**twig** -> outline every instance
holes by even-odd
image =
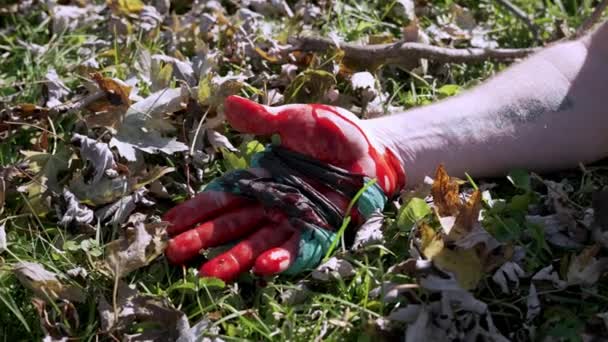
[[[438,62],[470,63],[488,60],[507,61],[525,57],[539,50],[541,48],[499,49],[463,48],[464,49],[447,48],[412,42],[399,42],[387,44],[357,45],[348,43],[343,43],[338,47],[345,52],[344,59],[365,68],[373,69],[383,65],[410,65],[421,58],[429,59]],[[288,51],[321,52],[337,47],[330,39],[314,37],[301,37],[289,39],[293,47]]]
[[[540,41],[539,37],[538,26],[534,23],[532,18],[524,11],[518,7],[509,0],[495,0],[502,6],[512,13],[519,19],[525,23],[531,31],[536,42]]]
[[[602,0],[596,7],[592,13],[582,24],[571,38],[574,39],[579,38],[588,33],[595,24],[600,20],[601,16],[605,10],[608,6],[608,0]]]

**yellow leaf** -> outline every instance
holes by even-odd
[[[463,288],[468,290],[476,288],[483,275],[482,270],[482,263],[474,249],[462,250],[463,249],[453,250],[447,248],[443,248],[440,253],[436,255],[433,259],[434,264],[444,270],[454,273],[459,283]]]
[[[211,74],[209,74],[205,77],[201,77],[200,81],[199,81],[197,98],[200,104],[204,104],[202,105],[208,104],[209,100],[211,96],[212,90],[211,78]]]
[[[264,59],[272,63],[276,63],[280,60],[277,57],[273,56],[271,56],[266,52],[260,48],[259,47],[255,47],[254,50]]]
[[[108,5],[114,13],[119,14],[127,14],[138,13],[144,9],[144,3],[140,0],[108,0]]]
[[[445,271],[453,273],[461,286],[465,289],[474,289],[482,278],[483,272],[483,266],[479,257],[474,249],[451,249],[446,247],[441,235],[436,233],[429,225],[423,223],[419,227],[422,253],[427,259],[432,260],[434,264]]]
[[[421,249],[425,257],[432,259],[433,256],[437,254],[437,250],[443,248],[443,241],[439,238],[437,234],[432,227],[425,223],[419,225],[419,230],[421,238]]]

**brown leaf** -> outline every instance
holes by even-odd
[[[107,77],[103,77],[100,73],[93,73],[91,76],[97,84],[101,90],[105,92],[107,97],[107,101],[114,106],[125,106],[127,107],[131,105],[131,102],[129,98],[129,95],[131,91],[131,87],[127,85],[112,78]]]
[[[98,308],[102,332],[112,332],[124,333],[124,336],[136,340],[165,341],[174,341],[181,337],[188,341],[194,340],[189,331],[190,327],[187,318],[184,313],[176,309],[166,299],[158,299],[152,296],[143,294],[136,290],[129,287],[126,283],[119,281],[116,293],[116,298],[112,301],[117,307],[112,307],[104,297],[100,296],[98,300]],[[147,323],[148,325],[144,331],[133,335],[127,335],[128,330],[137,331],[133,328],[136,323]]]
[[[32,303],[39,317],[41,326],[46,335],[47,335],[44,341],[58,341],[62,340],[67,336],[73,335],[73,331],[78,329],[80,322],[78,312],[73,304],[68,301],[63,301],[48,308],[46,301],[35,298],[32,299]]]
[[[255,47],[254,49],[258,54],[261,57],[265,60],[271,63],[277,63],[279,62],[279,58],[275,56],[272,56],[270,55],[259,47]]]
[[[466,204],[462,205],[455,220],[455,223],[447,233],[447,241],[457,241],[468,235],[473,229],[478,220],[481,207],[481,191],[476,190],[469,199]]]
[[[23,120],[32,118],[34,119],[47,117],[49,113],[49,109],[45,107],[38,106],[34,104],[28,103],[22,103],[12,108],[13,114],[18,116]]]
[[[121,277],[137,269],[145,266],[162,254],[167,244],[168,237],[166,232],[167,222],[162,222],[145,224],[141,221],[134,223],[134,227],[127,229],[125,235],[107,245],[106,250],[107,254],[106,261],[110,269],[114,272],[116,276]]]
[[[431,191],[434,201],[436,207],[440,216],[455,216],[459,211],[461,204],[459,196],[459,185],[457,181],[451,179],[442,164],[437,169]]]
[[[85,118],[87,124],[93,127],[98,126],[112,127],[115,128],[121,123],[127,110],[131,104],[129,97],[131,91],[131,87],[113,78],[104,77],[99,73],[92,73],[91,77],[96,83],[105,96],[88,104],[86,108],[95,114]]]
[[[55,273],[48,271],[40,264],[32,262],[19,262],[14,266],[13,271],[23,286],[27,287],[35,293],[40,299],[47,300],[65,299],[70,301],[81,302],[85,301],[85,295],[81,288],[74,285],[67,285],[61,282]]]
[[[601,248],[599,244],[595,244],[586,248],[578,255],[572,258],[567,273],[567,281],[569,285],[576,285],[591,286],[596,284],[601,276],[608,270],[608,257],[598,258],[595,257],[599,252]]]

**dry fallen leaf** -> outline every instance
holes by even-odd
[[[312,278],[318,280],[325,281],[340,279],[347,279],[355,275],[355,271],[352,265],[347,261],[343,259],[339,259],[335,257],[332,257],[326,262],[318,266],[312,273]]]
[[[510,290],[509,282],[513,283],[514,289],[518,289],[519,285],[519,279],[525,275],[525,273],[521,267],[517,263],[513,262],[507,262],[500,267],[494,274],[491,279],[500,287],[502,292],[507,294],[512,292]]]
[[[440,216],[456,216],[461,206],[461,201],[459,195],[459,185],[457,181],[451,179],[442,164],[437,169],[431,189],[431,193],[436,207]]]
[[[598,244],[585,248],[580,254],[573,257],[570,263],[567,274],[567,281],[569,285],[573,285],[592,286],[596,284],[601,276],[608,270],[608,257],[596,258],[596,255],[600,252],[600,247]]]
[[[561,279],[560,278],[558,273],[554,269],[553,265],[549,265],[540,270],[535,274],[533,275],[532,280],[535,281],[548,281],[552,283],[554,287],[559,288],[557,289],[562,289],[568,286],[567,282]]]
[[[6,250],[7,246],[7,241],[5,228],[5,224],[3,223],[1,224],[0,225],[0,254],[4,252]]]
[[[541,306],[537,291],[535,285],[531,282],[529,289],[529,293],[527,297],[526,304],[527,304],[526,321],[530,322],[539,314],[541,310]]]
[[[94,215],[92,210],[84,205],[79,203],[78,199],[68,190],[64,188],[62,195],[65,206],[62,210],[58,210],[57,215],[60,219],[58,224],[66,228],[73,224],[78,225],[85,225],[90,223],[93,221]]]
[[[481,207],[481,192],[476,189],[465,204],[461,206],[455,220],[453,227],[448,231],[446,231],[447,237],[447,241],[457,241],[469,235],[479,220],[479,214]]]
[[[167,244],[168,238],[166,230],[167,223],[163,222],[155,223],[146,223],[139,221],[134,224],[134,227],[126,228],[125,235],[107,245],[106,250],[106,261],[109,267],[116,276],[122,277],[135,270],[145,266],[162,254]]]
[[[105,175],[105,171],[116,167],[114,157],[109,147],[106,143],[100,142],[82,135],[75,133],[72,137],[71,142],[79,148],[82,159],[91,163],[95,173],[91,182],[96,183]]]
[[[38,315],[42,329],[46,336],[42,341],[45,342],[52,342],[67,341],[73,330],[77,330],[80,324],[80,321],[77,309],[70,301],[63,301],[49,305],[44,301],[39,299],[33,298],[32,303]]]
[[[120,199],[114,203],[100,209],[95,212],[95,216],[102,222],[108,220],[107,225],[119,225],[125,222],[131,213],[135,210],[137,205],[140,204],[146,206],[151,206],[155,204],[153,201],[148,200],[145,196],[147,192],[147,188],[140,188],[131,194]]]
[[[151,183],[165,175],[176,170],[173,168],[156,166],[143,175],[122,175],[112,178],[105,177],[96,183],[86,183],[81,175],[77,174],[70,182],[69,187],[70,191],[74,193],[79,200],[87,204],[96,205],[108,204],[114,202]]]
[[[138,160],[137,150],[152,154],[162,152],[169,155],[177,152],[186,151],[188,146],[174,138],[164,137],[161,133],[173,132],[175,129],[170,123],[165,116],[183,108],[188,100],[188,93],[182,88],[160,90],[131,106],[126,112],[123,120],[117,128],[118,132],[110,141],[110,146],[117,148],[120,155],[130,161]]]
[[[152,296],[142,294],[123,282],[119,281],[114,302],[117,306],[113,308],[103,296],[98,297],[98,310],[100,319],[101,331],[106,333],[111,332],[119,332],[126,340],[149,341],[174,341],[180,339],[187,341],[194,341],[188,320],[184,313],[176,309],[165,299],[158,299]],[[147,323],[146,329],[141,332],[135,333],[131,332],[137,323]]]
[[[95,82],[97,86],[103,95],[99,99],[88,104],[86,108],[95,114],[84,117],[87,123],[91,127],[101,126],[115,128],[119,126],[124,118],[126,112],[131,104],[130,95],[132,87],[129,86],[122,81],[114,78],[104,77],[99,73],[92,73],[91,77]]]
[[[446,246],[441,235],[436,233],[429,225],[424,223],[419,226],[421,237],[421,250],[423,254],[427,259],[432,260],[435,265],[444,270],[454,273],[460,285],[465,289],[474,289],[483,276],[483,265],[475,249],[464,249],[456,248],[452,249]]]
[[[379,211],[372,213],[372,214],[359,228],[356,233],[351,249],[353,250],[357,250],[374,243],[379,243],[383,241],[384,237],[383,233],[382,228],[384,221],[384,215]]]
[[[70,94],[70,90],[62,81],[59,77],[55,69],[50,69],[47,73],[45,77],[46,86],[47,94],[47,98],[46,107],[51,108],[55,107],[62,104],[62,100],[68,95]]]
[[[74,285],[67,285],[61,282],[56,273],[51,272],[47,270],[40,264],[32,262],[19,262],[12,267],[14,273],[22,285],[33,291],[40,299],[47,300],[63,299],[75,302],[84,302],[85,298],[85,294],[82,289]]]

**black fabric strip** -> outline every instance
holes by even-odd
[[[263,178],[245,170],[241,170],[224,175],[220,181],[225,190],[256,199],[266,206],[280,209],[288,215],[291,222],[302,228],[306,227],[311,228],[310,224],[333,230],[341,225],[344,217],[338,208],[325,196],[303,179],[306,178],[312,179],[349,198],[353,198],[358,190],[364,186],[364,176],[350,173],[340,168],[320,162],[304,155],[290,151],[280,147],[273,146],[272,148],[264,152],[259,160],[259,165],[271,174],[271,178]]]

